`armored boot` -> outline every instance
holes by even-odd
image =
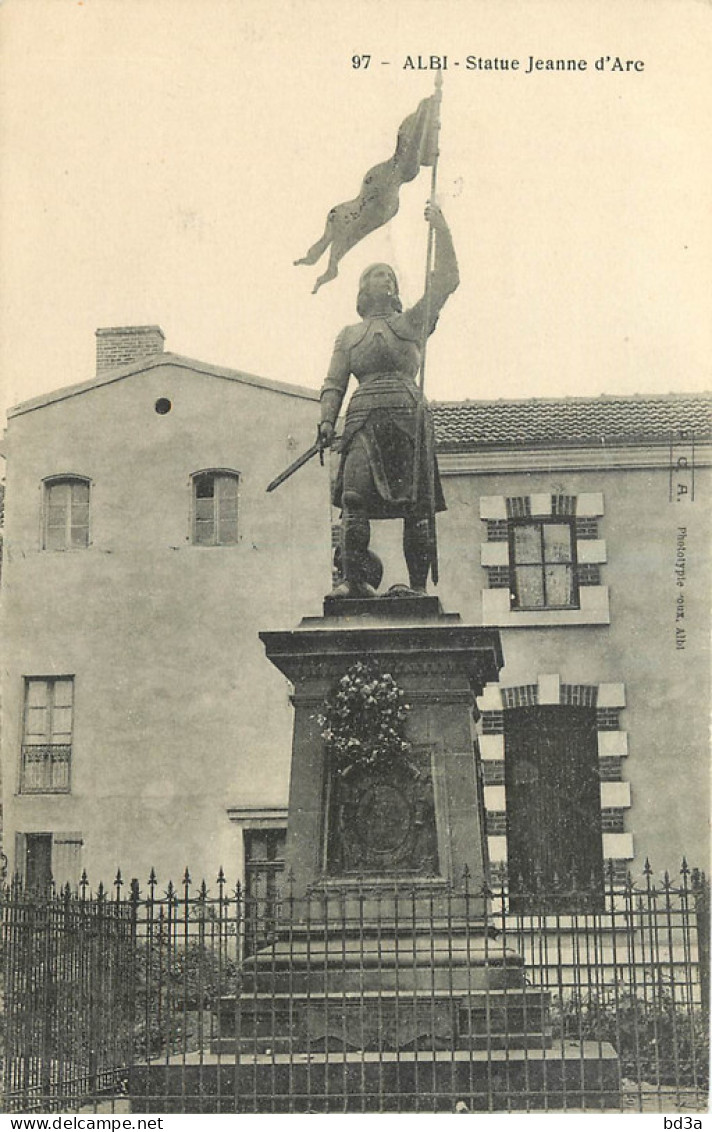
[[[376,588],[380,583],[383,568],[379,558],[368,549],[370,537],[370,523],[363,513],[345,508],[342,514],[340,563],[343,581],[336,586],[332,592],[333,597],[376,597]]]
[[[431,562],[431,554],[429,524],[428,518],[421,519],[407,518],[404,523],[403,546],[404,555],[408,571],[410,588],[418,594],[425,594]]]

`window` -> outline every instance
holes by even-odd
[[[45,485],[43,547],[49,550],[62,550],[88,547],[89,542],[89,501],[90,485],[88,480],[76,477],[49,480]]]
[[[198,545],[210,546],[221,545],[235,545],[238,540],[237,522],[238,516],[238,488],[239,478],[236,473],[224,472],[201,472],[193,477],[193,542]]]
[[[286,828],[244,830],[246,912],[245,917],[245,947],[249,953],[269,939],[276,923],[279,887],[284,870]]]
[[[514,608],[525,610],[577,608],[579,603],[576,575],[575,531],[573,520],[560,518],[549,520],[512,520],[509,529],[510,569]]]
[[[68,883],[72,886],[76,886],[80,880],[82,867],[81,856],[83,841],[81,833],[66,832],[18,833],[16,837],[15,869],[19,873],[28,889],[47,891],[53,882],[58,890]]]
[[[20,793],[68,793],[70,789],[73,709],[73,677],[40,678],[32,677],[25,680],[25,697],[20,787]]]
[[[544,912],[593,911],[603,908],[603,851],[596,709],[592,707],[546,706],[519,707],[505,712],[505,777],[508,875],[512,911],[525,912],[536,909]]]
[[[18,857],[18,863],[27,888],[36,891],[47,891],[52,881],[52,835],[48,833],[29,833],[21,836],[24,847],[23,859]]]

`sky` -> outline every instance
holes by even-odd
[[[166,349],[207,362],[316,388],[322,383],[337,330],[354,320],[357,279],[366,265],[384,259],[396,268],[406,306],[423,291],[429,169],[402,188],[399,214],[345,256],[337,279],[310,294],[324,263],[311,268],[292,265],[321,234],[328,208],[354,197],[368,168],[392,155],[398,125],[433,88],[434,71],[416,66],[445,55],[438,196],[453,233],[462,276],[428,349],[426,393],[433,400],[709,390],[712,351],[711,94],[712,6],[701,0],[427,0],[360,0],[349,5],[321,0],[6,0],[0,4],[0,424],[6,406],[94,376],[96,327],[158,323],[166,334]],[[586,69],[528,71],[530,58],[586,60]],[[467,59],[520,59],[519,71],[467,66]],[[644,66],[613,71],[616,56]]]

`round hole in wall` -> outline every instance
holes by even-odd
[[[160,415],[164,415],[170,412],[172,407],[171,401],[167,398],[162,397],[157,400],[155,404],[155,411]]]

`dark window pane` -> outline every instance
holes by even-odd
[[[196,477],[195,484],[195,491],[196,499],[212,499],[214,496],[214,477],[210,475]]]
[[[32,889],[43,890],[49,887],[52,877],[51,869],[52,859],[52,834],[37,833],[27,834],[25,836],[25,882],[28,888]]]

